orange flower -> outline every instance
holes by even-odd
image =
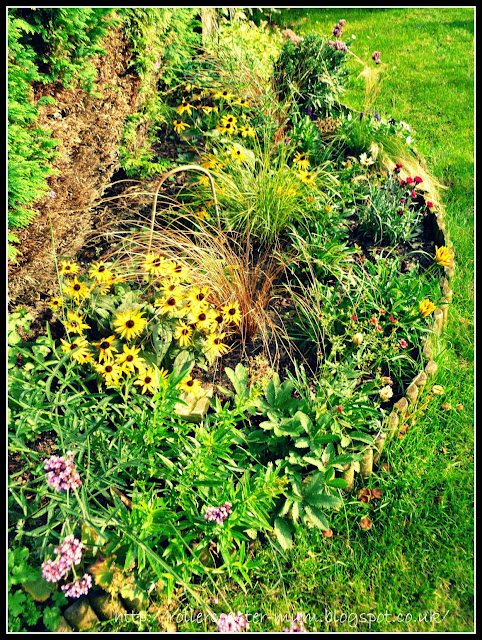
[[[428,299],[424,299],[426,300],[421,301],[419,305],[419,311],[421,315],[425,317],[429,315],[436,309],[436,305]]]
[[[448,247],[445,246],[441,247],[436,247],[435,258],[436,262],[441,266],[448,267],[452,265],[453,259],[453,254]]]

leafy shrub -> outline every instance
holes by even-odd
[[[321,36],[317,34],[309,34],[296,43],[288,39],[284,44],[279,57],[274,66],[273,80],[276,92],[280,101],[291,100],[303,113],[308,109],[319,116],[330,115],[339,111],[338,102],[348,76],[346,65],[348,54],[346,49],[338,49]]]

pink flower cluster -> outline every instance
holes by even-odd
[[[217,628],[218,632],[225,633],[234,633],[242,631],[244,629],[248,630],[249,625],[245,616],[240,612],[236,614],[230,613],[229,614],[221,613],[217,621]]]
[[[380,55],[381,55],[379,51],[374,51],[372,55],[372,59],[374,60],[376,64],[380,64],[381,60],[380,59]]]
[[[54,553],[59,557],[54,561],[50,559],[46,561],[42,564],[42,574],[47,582],[57,582],[65,576],[74,565],[78,565],[81,561],[82,555],[83,544],[71,534],[65,538],[62,544],[58,547],[54,549]]]
[[[340,40],[336,40],[334,41],[330,41],[328,42],[328,46],[337,50],[346,51],[348,51],[347,45],[342,41]]]
[[[220,507],[216,507],[210,506],[207,510],[205,515],[205,519],[209,521],[214,521],[218,524],[222,526],[224,521],[232,511],[232,505],[230,502],[226,502]]]
[[[90,574],[85,573],[82,579],[76,581],[71,584],[61,586],[61,589],[67,597],[78,598],[83,595],[86,595],[92,586],[92,578]]]
[[[46,475],[47,483],[53,487],[58,491],[78,488],[82,483],[79,475],[73,463],[73,451],[67,451],[67,458],[55,455],[45,461],[44,467],[48,472]]]
[[[344,25],[345,25],[345,20],[341,19],[343,20],[339,20],[338,24],[335,24],[333,28],[332,32],[335,37],[340,37],[342,33]]]
[[[293,633],[294,632],[307,632],[304,626],[303,621],[303,612],[298,612],[295,617],[291,622],[290,628],[283,628],[283,632]]]

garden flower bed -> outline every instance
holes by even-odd
[[[361,114],[341,102],[350,47],[342,38],[344,20],[333,28],[333,39],[312,35],[300,38],[287,29],[272,70],[254,72],[253,62],[218,43],[197,54],[183,72],[183,83],[166,97],[166,132],[177,137],[177,166],[140,189],[122,188],[112,201],[114,223],[78,256],[54,256],[59,289],[49,302],[52,314],[44,335],[29,344],[20,340],[21,313],[11,317],[10,446],[26,470],[10,487],[13,530],[25,542],[11,553],[12,585],[21,584],[34,603],[48,601],[56,623],[60,609],[72,627],[83,630],[127,610],[146,611],[155,597],[173,599],[180,585],[220,631],[247,629],[246,618],[215,613],[213,605],[201,601],[193,585],[224,575],[243,587],[249,583],[258,545],[272,544],[290,550],[301,527],[318,528],[331,537],[330,512],[341,509],[358,479],[369,477],[394,436],[405,437],[413,410],[433,394],[434,342],[443,329],[452,295],[453,253],[435,183],[416,151],[408,124],[381,118],[371,105]],[[359,500],[379,499],[383,490],[361,488]],[[376,51],[366,73],[372,80],[381,59]],[[368,516],[359,526],[370,529]]]

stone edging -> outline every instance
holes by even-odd
[[[370,447],[365,450],[363,459],[359,464],[359,473],[363,478],[370,477],[373,472],[373,466],[378,464],[385,445],[398,433],[400,421],[406,414],[409,408],[415,404],[420,391],[437,370],[437,363],[433,360],[434,352],[434,342],[441,335],[442,331],[448,320],[448,307],[452,300],[453,292],[449,285],[454,273],[454,266],[453,261],[451,266],[443,267],[444,273],[440,280],[440,285],[443,296],[440,305],[434,310],[434,319],[432,327],[432,333],[428,335],[423,344],[422,352],[426,363],[423,369],[414,378],[406,390],[404,395],[398,402],[393,405],[393,409],[384,422],[382,429],[376,438],[375,448]],[[450,240],[441,209],[433,214],[434,233],[435,245],[439,247],[447,246],[453,254],[453,244]],[[347,493],[352,490],[354,485],[355,463],[346,466],[340,476],[348,482],[346,489]]]

